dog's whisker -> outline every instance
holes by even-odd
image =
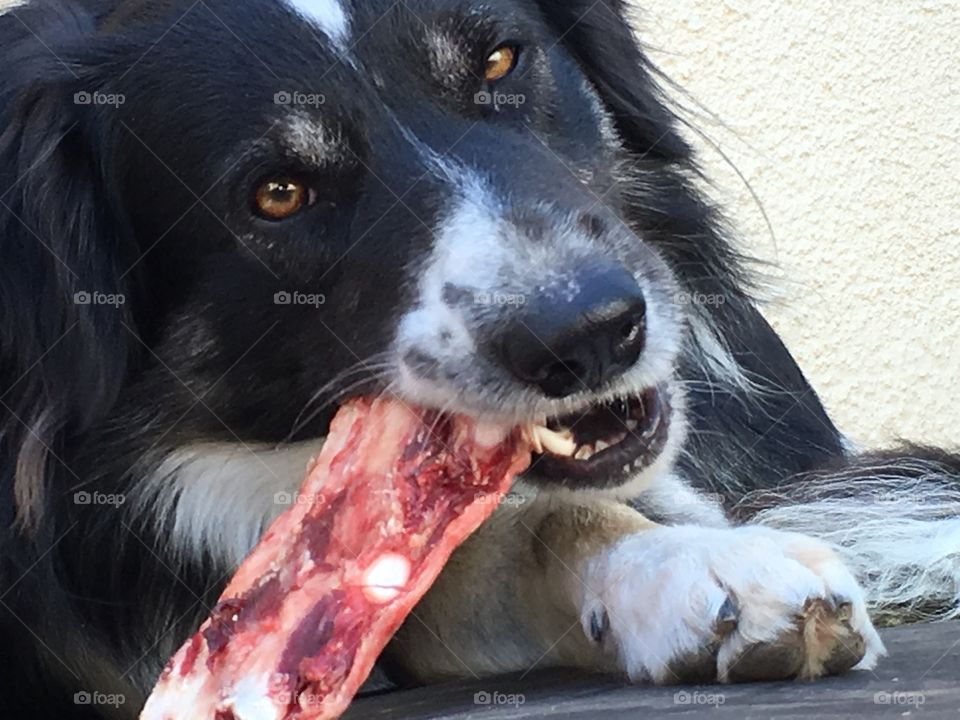
[[[332,389],[338,387],[343,382],[352,376],[358,374],[378,372],[390,367],[390,363],[378,359],[388,357],[388,352],[383,352],[375,355],[365,361],[360,360],[339,373],[313,393],[306,402],[301,414],[309,409],[310,405],[315,402]]]
[[[360,379],[342,386],[334,393],[325,398],[315,395],[304,409],[298,416],[287,438],[287,442],[294,437],[312,422],[325,410],[337,404],[357,390],[367,385],[374,384],[388,376],[386,367],[382,371],[371,372]]]

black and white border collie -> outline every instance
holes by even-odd
[[[617,0],[30,0],[0,15],[0,700],[2,718],[134,718],[166,659],[208,612],[231,572],[295,491],[340,401],[359,394],[384,393],[451,412],[570,430],[577,450],[547,449],[486,526],[464,546],[381,659],[394,683],[416,683],[553,666],[616,672],[636,682],[814,677],[873,665],[884,651],[871,621],[960,615],[960,458],[926,447],[862,456],[850,449],[752,298],[750,267],[729,242],[719,215],[700,192],[696,161]]]

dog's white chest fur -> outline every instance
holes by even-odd
[[[321,439],[276,449],[250,447],[243,445],[198,445],[181,450],[169,457],[147,481],[134,507],[139,511],[151,510],[159,523],[168,529],[174,551],[184,557],[210,557],[233,568],[241,563],[271,521],[288,507],[303,479],[310,460],[319,454],[323,443]]]

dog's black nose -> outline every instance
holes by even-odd
[[[509,371],[521,381],[539,388],[548,396],[559,398],[586,391],[597,390],[630,368],[638,361],[646,340],[646,305],[640,288],[631,274],[620,268],[583,273],[566,285],[530,299],[515,314],[501,338],[502,360]]]

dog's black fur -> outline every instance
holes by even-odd
[[[577,85],[582,72],[599,94],[624,143],[635,182],[622,190],[598,167],[596,183],[614,210],[665,259],[685,293],[724,298],[724,303],[698,308],[750,384],[725,382],[696,333],[687,337],[677,371],[686,386],[691,431],[679,463],[684,475],[734,505],[751,490],[779,486],[792,476],[849,463],[840,435],[790,354],[752,302],[746,264],[731,246],[716,212],[695,188],[699,169],[616,0],[499,0],[486,4],[544,48],[512,90],[535,98],[510,118],[486,116],[468,99],[441,87],[431,101],[429,78],[385,37],[403,37],[411,20],[396,16],[375,27],[376,2],[355,23],[372,29],[362,46],[388,79],[385,88],[355,75],[280,3],[207,0],[203,3],[38,0],[0,17],[0,515],[0,714],[5,718],[93,718],[109,708],[77,706],[73,693],[91,687],[135,697],[147,689],[165,658],[204,616],[231,570],[212,555],[172,556],[159,529],[138,514],[74,502],[81,491],[137,497],[137,486],[178,449],[197,442],[277,445],[321,436],[343,390],[370,392],[383,386],[374,373],[343,374],[387,351],[402,309],[415,301],[406,271],[431,245],[427,225],[438,219],[445,190],[422,176],[390,120],[396,117],[442,151],[478,124],[457,150],[521,200],[574,204],[553,153],[574,165],[601,151],[595,120]],[[300,168],[274,140],[273,93],[319,83],[354,155],[328,169]],[[322,207],[288,224],[271,224],[250,216],[244,190],[266,171],[292,169],[323,188]],[[272,303],[275,294],[293,287],[337,298],[339,310],[283,307]],[[75,103],[76,92],[123,95],[121,106]],[[77,304],[78,292],[123,295],[123,305]],[[942,465],[960,476],[960,460],[943,454]],[[549,138],[550,153],[518,125]],[[305,415],[301,401],[327,389]]]

